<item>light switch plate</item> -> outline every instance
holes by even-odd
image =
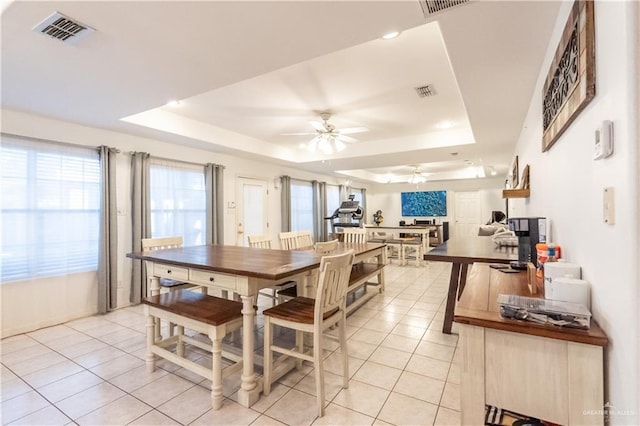
[[[605,187],[603,195],[603,218],[605,223],[611,225],[615,224],[615,195],[613,187]]]

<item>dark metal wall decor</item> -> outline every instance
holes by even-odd
[[[592,0],[575,0],[545,82],[543,90],[543,130],[542,151],[547,151],[593,98],[596,91],[595,68],[595,49],[594,4]]]

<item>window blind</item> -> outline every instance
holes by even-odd
[[[95,149],[62,145],[40,141],[25,140],[3,135],[0,153],[1,170],[0,175],[2,227],[1,272],[2,282],[22,280],[96,270],[98,264],[100,195],[101,191],[99,154]]]

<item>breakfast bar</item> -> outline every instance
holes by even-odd
[[[443,333],[450,334],[452,325],[456,300],[460,298],[465,286],[469,266],[476,262],[487,263],[508,263],[518,258],[517,247],[497,247],[490,238],[473,236],[464,238],[460,237],[448,240],[425,254],[423,259],[452,263],[443,328]]]

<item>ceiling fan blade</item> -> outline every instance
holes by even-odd
[[[319,131],[323,132],[327,131],[326,127],[325,127],[324,123],[317,121],[309,121],[309,124],[314,128]]]
[[[369,129],[365,127],[352,127],[354,128],[349,128],[339,129],[339,133],[342,134],[351,134],[367,132],[369,131]]]
[[[296,133],[282,133],[279,135],[290,136],[295,136],[312,135],[316,135],[316,132],[300,132]]]
[[[334,138],[337,140],[339,140],[343,142],[351,143],[358,142],[358,140],[352,137],[346,135],[340,134]]]

